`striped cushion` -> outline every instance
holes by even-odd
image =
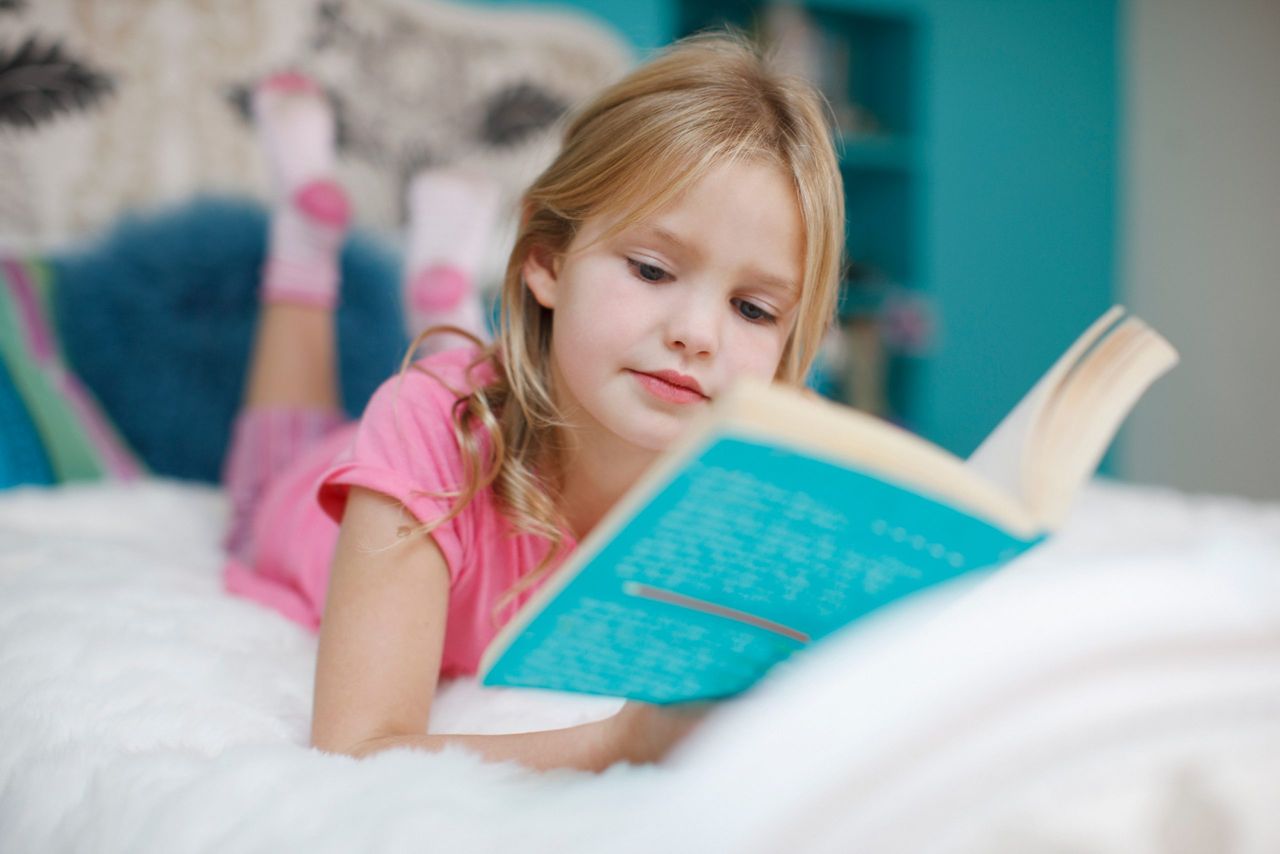
[[[28,413],[25,402],[19,393],[3,359],[0,359],[0,489],[21,484],[51,484],[53,480],[48,458],[44,450],[43,443]]]
[[[50,282],[47,268],[37,261],[0,256],[0,426],[0,488],[26,483],[49,484],[106,477],[127,478],[140,474],[141,466],[82,383],[66,367],[61,350],[48,319],[47,304]]]

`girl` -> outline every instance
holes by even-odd
[[[663,450],[736,379],[747,376],[801,384],[833,313],[843,230],[843,193],[821,101],[808,84],[775,75],[751,46],[733,37],[705,36],[680,42],[599,95],[568,123],[559,156],[528,190],[502,290],[500,331],[495,345],[441,351],[403,370],[375,393],[358,425],[342,426],[337,413],[331,313],[345,209],[341,191],[328,177],[331,121],[314,89],[266,86],[258,114],[285,201],[274,216],[263,308],[247,393],[227,471],[235,507],[227,584],[320,631],[311,740],[319,749],[362,756],[389,748],[463,744],[493,759],[600,770],[617,761],[654,762],[685,735],[698,717],[686,711],[629,703],[614,717],[566,729],[505,735],[438,735],[425,733],[439,678],[473,673],[486,644]],[[432,263],[410,281],[465,282],[476,259],[457,255],[485,225],[487,205],[475,179],[438,175],[426,182],[420,209],[434,224],[414,232],[436,248],[409,252]]]

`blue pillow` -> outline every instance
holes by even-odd
[[[126,217],[97,242],[50,259],[55,281],[49,298],[68,363],[95,395],[119,431],[154,474],[217,482],[232,423],[241,403],[248,357],[259,305],[258,292],[268,224],[266,211],[254,201],[204,197],[170,210]],[[337,317],[340,383],[345,411],[357,418],[377,386],[397,369],[408,344],[401,319],[399,254],[373,237],[356,233],[349,238],[342,252],[340,305]]]
[[[39,434],[29,415],[24,401],[14,384],[4,359],[0,358],[0,424],[3,428],[0,432],[0,489],[23,484],[38,484],[45,485],[53,483],[52,471]]]

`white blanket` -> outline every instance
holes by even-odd
[[[1062,535],[1004,572],[885,614],[794,659],[749,695],[725,705],[663,766],[618,766],[599,776],[575,772],[535,773],[510,763],[486,763],[464,750],[387,752],[359,762],[306,748],[315,648],[313,637],[273,613],[221,592],[218,537],[227,511],[219,494],[202,486],[149,482],[0,493],[0,852],[505,851],[1224,851],[1280,851],[1280,507],[1099,484],[1090,487]],[[485,689],[464,681],[445,686],[433,710],[432,731],[502,732],[570,725],[611,714],[615,701]]]

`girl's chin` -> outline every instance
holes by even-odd
[[[646,430],[630,430],[623,438],[636,449],[657,455],[671,448],[684,434],[690,425],[686,422],[673,419],[662,419],[664,423],[654,425],[652,429]]]
[[[656,455],[666,450],[672,443],[671,439],[656,436],[650,433],[640,433],[634,430],[613,434],[625,448],[637,454],[647,454]]]

